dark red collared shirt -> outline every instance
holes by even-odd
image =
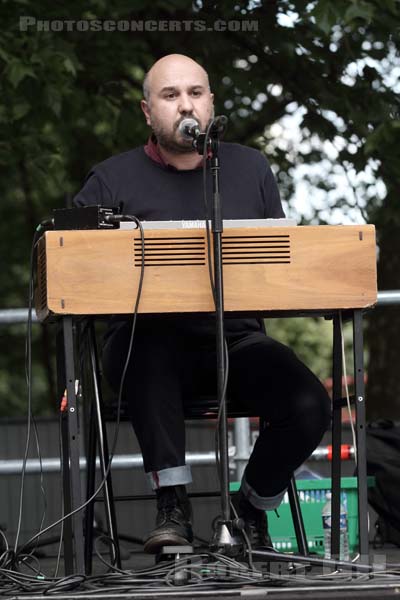
[[[165,161],[159,150],[159,147],[156,139],[152,134],[148,140],[147,144],[144,146],[144,150],[147,156],[155,162],[165,167],[169,166]]]
[[[153,133],[149,138],[147,144],[143,147],[146,154],[150,159],[166,168],[177,170],[175,166],[166,163],[160,151],[156,138]],[[202,169],[202,160],[203,160],[201,156],[199,156],[199,162],[195,169]]]

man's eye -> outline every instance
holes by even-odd
[[[192,92],[192,96],[197,97],[201,96],[201,92],[200,90],[196,90]]]

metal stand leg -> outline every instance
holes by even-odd
[[[109,469],[109,455],[108,451],[106,427],[102,415],[102,408],[103,404],[101,394],[99,367],[93,322],[89,328],[89,348],[91,369],[93,380],[94,402],[94,409],[97,433],[100,463],[102,478],[106,477],[105,483],[103,489],[103,494],[107,526],[109,535],[113,542],[110,547],[111,562],[121,568],[120,555],[116,523],[115,508],[112,486],[111,473]]]
[[[359,548],[362,562],[368,562],[368,511],[367,488],[366,444],[365,418],[365,400],[364,379],[363,346],[362,313],[361,310],[355,310],[353,314],[353,338],[354,360],[355,396],[356,424],[357,466],[358,504],[359,532]]]
[[[64,413],[61,417],[61,428],[62,446],[61,465],[64,507],[64,514],[68,514],[72,511],[71,497],[70,474],[69,458],[68,435],[68,416]],[[64,522],[63,538],[64,556],[64,567],[65,575],[69,575],[74,573],[74,559],[72,519],[69,517]]]
[[[86,497],[88,499],[93,495],[95,490],[96,468],[96,433],[95,410],[92,403],[90,410],[89,426],[87,450],[87,474]],[[92,570],[93,535],[94,513],[94,502],[90,502],[86,508],[85,513],[84,529],[85,535],[85,570],[86,574],[91,574]]]
[[[61,412],[60,417],[61,421],[60,425],[61,429],[61,465],[62,485],[64,505],[64,514],[71,513],[71,500],[70,477],[68,427],[68,416],[66,412]],[[62,324],[58,328],[56,338],[57,384],[58,398],[59,404],[64,394],[66,377],[65,376],[64,343]],[[72,574],[74,570],[73,537],[72,522],[70,517],[64,521],[63,535],[64,557],[64,567],[66,575]],[[59,411],[61,406],[58,406]]]
[[[251,452],[251,431],[249,417],[239,417],[234,419],[234,445],[236,449],[235,457],[236,477],[236,481],[240,482],[241,480]]]
[[[292,476],[288,489],[288,494],[291,510],[293,523],[295,531],[296,539],[299,553],[308,556],[308,544],[299,500],[295,478]]]
[[[342,339],[340,325],[339,315],[334,315],[333,320],[333,382],[332,415],[332,464],[331,468],[332,478],[332,525],[331,548],[331,556],[335,557],[339,556],[340,548],[340,503],[341,481],[341,452],[342,430],[342,408],[341,404],[342,390]]]
[[[80,456],[79,435],[75,387],[75,375],[73,329],[72,317],[67,316],[62,319],[63,327],[65,371],[65,377],[68,403],[67,410],[66,425],[68,432],[63,445],[65,449],[64,472],[64,491],[66,511],[74,510],[82,504],[79,460]],[[83,528],[83,520],[82,511],[77,511],[71,518],[72,534],[74,547],[75,573],[84,574]],[[71,565],[66,563],[65,568],[69,570]]]

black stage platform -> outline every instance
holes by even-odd
[[[340,587],[335,586],[330,588],[324,587],[315,588],[310,587],[273,590],[265,588],[229,590],[194,592],[190,590],[180,592],[173,590],[158,594],[149,591],[141,594],[126,593],[122,594],[86,594],[82,596],[75,594],[60,594],[55,597],[65,600],[72,600],[80,598],[93,598],[105,600],[110,598],[117,599],[124,599],[145,600],[162,598],[191,599],[224,600],[239,599],[258,600],[274,598],[278,600],[310,599],[315,600],[326,600],[361,599],[399,598],[399,583],[381,584],[376,586],[367,584],[361,586],[344,585]],[[22,598],[32,600],[43,599],[43,595],[30,596],[24,595],[12,597],[16,600]]]
[[[254,556],[254,571],[243,561],[237,561],[221,556],[200,554],[202,548],[195,549],[199,554],[181,554],[177,560],[166,560],[156,564],[153,556],[146,555],[137,546],[123,545],[122,571],[112,570],[107,567],[109,556],[107,549],[99,543],[93,565],[93,575],[84,577],[77,575],[62,578],[62,559],[60,563],[60,576],[53,580],[57,559],[56,554],[50,554],[45,548],[42,555],[38,552],[35,559],[20,567],[20,574],[1,569],[0,588],[0,597],[15,598],[30,600],[51,596],[58,598],[138,599],[185,598],[229,599],[234,598],[291,600],[304,598],[329,600],[351,598],[369,599],[400,598],[400,549],[394,546],[387,546],[378,550],[370,548],[369,564],[373,566],[373,573],[363,573],[342,569],[336,571],[330,566],[314,566],[310,568],[290,557],[290,562],[276,560],[272,562]]]

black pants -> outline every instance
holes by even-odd
[[[260,332],[232,338],[229,343],[229,368],[228,391],[229,403],[248,407],[254,415],[258,414],[266,420],[267,426],[259,436],[245,472],[246,483],[261,497],[273,497],[285,490],[294,470],[304,462],[318,444],[330,421],[330,400],[323,386],[311,371],[299,360],[290,348]],[[216,394],[216,374],[215,342],[212,337],[203,339],[177,330],[173,322],[155,320],[154,325],[138,323],[133,349],[124,387],[124,398],[128,403],[133,425],[142,451],[145,471],[156,475],[161,472],[176,474],[174,468],[185,466],[185,438],[184,403],[196,396]],[[105,374],[114,390],[118,389],[126,357],[131,326],[121,324],[109,337],[104,347],[103,360]],[[187,483],[187,481],[171,481],[167,484]]]

